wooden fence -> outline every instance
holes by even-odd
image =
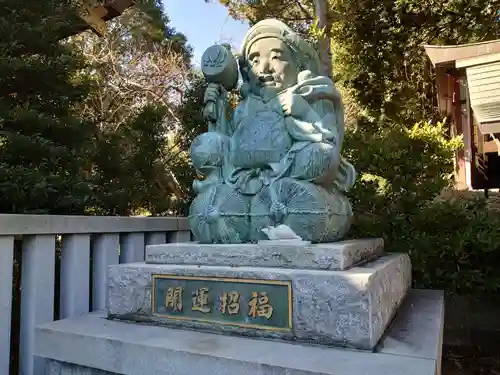
[[[164,217],[115,217],[36,215],[14,215],[0,214],[0,374],[43,375],[43,362],[38,358],[32,357],[35,325],[104,309],[106,300],[106,279],[107,267],[112,264],[144,261],[145,245],[189,241],[191,237],[186,218]]]

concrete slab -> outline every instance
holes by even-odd
[[[442,346],[442,342],[444,322],[444,292],[437,290],[412,290],[409,298],[407,298],[399,309],[397,315],[381,341],[377,349],[381,353],[431,359],[435,358],[437,354]]]
[[[343,270],[366,261],[375,259],[383,253],[384,243],[382,238],[367,238],[369,239],[349,240],[334,243],[314,244],[304,241],[261,241],[256,244],[199,244],[194,242],[186,243],[172,243],[157,245],[146,246],[146,263],[157,264],[177,264],[215,266],[237,266],[270,267],[334,270]]]
[[[175,326],[182,328],[202,329],[226,333],[240,334],[245,336],[279,338],[325,345],[350,347],[368,350],[372,350],[378,342],[410,287],[411,275],[411,265],[407,254],[389,254],[369,263],[343,271],[291,269],[280,268],[246,267],[197,266],[189,265],[159,265],[136,263],[110,266],[108,276],[108,300],[107,307],[109,316],[113,318]],[[273,281],[277,280],[290,282],[293,297],[290,303],[292,325],[290,329],[278,332],[267,329],[246,328],[240,325],[206,321],[206,315],[200,313],[198,317],[190,320],[180,320],[161,317],[152,313],[151,304],[152,275],[168,275]],[[165,296],[157,296],[163,301]]]
[[[397,316],[392,325],[387,331],[385,338],[381,341],[378,350],[381,353],[431,359],[437,358],[436,365],[436,375],[441,375],[441,362],[444,331],[445,301],[443,291],[435,290],[413,290],[411,298],[407,298],[398,311]]]
[[[49,375],[79,375],[90,374],[109,375],[190,375],[202,373],[209,375],[376,375],[439,375],[440,342],[442,329],[435,329],[443,319],[443,300],[434,291],[410,291],[406,304],[412,308],[402,310],[386,335],[393,340],[381,342],[382,349],[376,353],[344,349],[302,345],[271,340],[261,340],[113,321],[104,319],[104,314],[95,314],[63,320],[39,326],[36,331],[35,342],[35,355],[51,360],[49,367],[56,367],[58,372]],[[411,353],[404,345],[424,349],[419,353]],[[398,341],[404,344],[400,348]],[[436,308],[429,308],[434,303]]]
[[[46,364],[45,375],[122,375],[117,373],[86,367],[47,359]]]

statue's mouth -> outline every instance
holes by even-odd
[[[260,85],[265,86],[273,86],[277,83],[272,75],[267,75],[265,76],[259,76],[259,81]]]

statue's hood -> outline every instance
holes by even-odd
[[[319,59],[317,53],[308,42],[304,40],[301,36],[284,23],[276,19],[265,19],[257,23],[249,29],[245,36],[241,47],[240,56],[245,59],[252,44],[261,39],[273,37],[281,40],[297,55],[301,70],[311,69],[315,74],[319,74]]]

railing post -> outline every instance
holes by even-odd
[[[145,257],[145,238],[144,233],[129,233],[122,236],[120,242],[120,263],[125,263],[140,262],[144,261]]]
[[[106,305],[107,291],[107,270],[109,265],[119,264],[119,253],[120,239],[119,234],[103,234],[96,237],[93,244],[93,283],[92,306],[92,310],[95,311],[104,309]]]
[[[190,242],[191,240],[191,232],[188,230],[180,230],[175,232],[171,232],[170,236],[169,237],[169,243],[182,242]]]
[[[63,237],[63,245],[61,255],[60,311],[60,319],[68,318],[77,315],[89,313],[90,274],[89,276],[90,262],[90,234],[75,234],[69,235]]]
[[[13,270],[13,260],[14,240],[14,236],[2,236],[0,239],[0,276],[1,280],[0,287],[0,369],[0,374],[9,374],[10,360],[11,319],[12,305],[12,292]]]
[[[152,245],[165,244],[166,242],[166,232],[152,232],[146,234],[146,245]]]
[[[28,237],[23,241],[22,260],[21,283],[21,316],[20,339],[20,374],[25,375],[43,375],[45,371],[45,366],[44,359],[33,357],[35,327],[40,324],[53,321],[54,317],[54,292],[55,270],[55,235],[37,235]]]

